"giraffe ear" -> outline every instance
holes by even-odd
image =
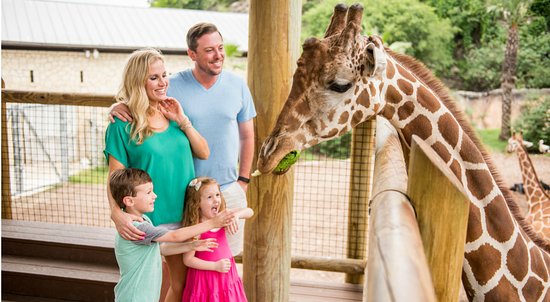
[[[383,51],[372,42],[367,44],[366,51],[366,58],[365,62],[366,68],[365,67],[366,76],[373,76],[378,75],[384,72],[386,68],[386,55],[384,51]]]

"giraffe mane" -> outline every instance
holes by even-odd
[[[455,118],[464,131],[471,139],[482,154],[483,158],[505,199],[509,209],[520,226],[534,243],[548,252],[550,252],[550,243],[547,242],[536,233],[530,224],[526,222],[525,218],[521,215],[518,204],[514,199],[510,191],[502,179],[501,174],[494,164],[490,155],[486,150],[478,136],[468,121],[464,113],[458,106],[455,100],[451,97],[447,87],[438,79],[434,75],[423,63],[407,55],[397,53],[386,47],[385,51],[398,62],[404,66],[418,78],[422,83],[428,87],[439,97]]]

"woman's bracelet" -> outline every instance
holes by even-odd
[[[190,120],[185,116],[184,115],[184,119],[179,125],[181,130],[183,130],[183,131],[187,129],[192,127],[192,124]]]

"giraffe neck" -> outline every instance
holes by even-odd
[[[534,217],[542,214],[542,210],[546,202],[546,206],[550,207],[550,203],[548,195],[544,190],[541,185],[531,160],[529,157],[527,152],[520,142],[517,142],[521,145],[517,149],[517,153],[524,186],[525,193],[529,204],[529,214]]]
[[[468,294],[474,300],[509,300],[515,297],[519,300],[527,286],[522,280],[534,278],[533,284],[537,284],[534,294],[539,297],[547,293],[549,288],[550,254],[534,243],[531,237],[532,230],[527,227],[527,232],[518,222],[519,218],[511,211],[492,171],[492,164],[479,146],[479,142],[464,119],[447,99],[448,95],[441,84],[427,72],[423,71],[424,67],[418,63],[405,61],[397,55],[389,52],[385,77],[381,81],[377,91],[385,102],[379,113],[387,118],[397,130],[405,144],[410,147],[412,135],[417,135],[432,147],[460,181],[471,202],[470,206],[463,272],[463,281]]]

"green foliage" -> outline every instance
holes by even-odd
[[[550,87],[550,33],[546,30],[543,18],[536,18],[527,26],[521,28],[520,43],[520,50],[518,54],[517,81],[516,87],[543,88]]]
[[[524,139],[532,142],[536,144],[542,139],[546,142],[550,142],[550,96],[545,96],[541,97],[533,97],[527,100],[525,104],[521,108],[520,116],[518,118],[514,123],[513,127],[515,131],[522,131]]]
[[[224,43],[224,48],[226,57],[240,56],[240,52],[238,50],[238,46],[234,44],[226,43]]]
[[[504,54],[504,44],[499,40],[494,40],[478,48],[472,47],[468,52],[467,58],[458,62],[458,65],[462,79],[461,88],[466,90],[475,91],[485,91],[494,89],[500,86],[501,71]]]
[[[365,9],[363,15],[363,24],[364,34],[379,34],[387,45],[398,42],[410,43],[411,47],[407,49],[407,53],[423,62],[437,74],[442,73],[452,65],[451,42],[454,30],[448,20],[440,18],[436,15],[433,8],[416,0],[389,0],[385,1],[369,0],[327,0],[310,8],[303,14],[303,26],[302,39],[312,36],[322,37],[329,23],[335,5],[340,2],[344,2],[348,5],[357,2],[363,5]]]
[[[313,147],[308,150],[311,154],[327,156],[327,157],[339,159],[345,159],[349,158],[350,154],[351,138],[352,138],[350,131],[342,136],[332,140],[321,143]]]
[[[69,177],[69,182],[74,183],[97,184],[105,184],[107,179],[108,171],[108,166],[102,166],[90,169],[82,171],[75,175]]]
[[[498,138],[500,133],[500,129],[478,129],[477,132],[481,141],[488,151],[493,152],[503,153],[506,149],[507,143],[506,141],[502,141]]]

